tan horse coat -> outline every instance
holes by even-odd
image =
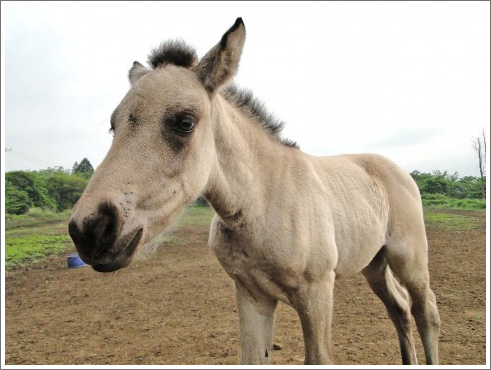
[[[429,286],[427,246],[420,196],[415,183],[405,171],[384,157],[368,154],[314,157],[283,143],[258,122],[260,118],[251,104],[240,105],[220,90],[235,73],[245,40],[245,27],[239,18],[234,25],[200,61],[175,44],[167,45],[164,53],[155,53],[151,61],[155,68],[151,71],[136,62],[130,72],[132,87],[113,115],[114,143],[105,160],[97,170],[74,210],[70,224],[70,233],[82,257],[98,271],[113,271],[129,264],[136,249],[170,224],[188,203],[202,193],[217,212],[210,229],[210,245],[223,267],[235,282],[241,329],[241,364],[268,364],[273,333],[274,313],[278,300],[294,307],[300,318],[304,335],[306,364],[324,364],[333,362],[330,345],[334,281],[336,277],[362,272],[375,293],[382,299],[397,330],[403,363],[417,363],[410,323],[412,312],[423,342],[427,363],[438,363],[438,336],[440,323],[435,298]]]

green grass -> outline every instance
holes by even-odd
[[[5,232],[5,261],[6,269],[10,270],[18,266],[37,262],[50,255],[71,250],[75,251],[67,230],[67,224],[70,212],[58,213],[45,212],[38,210],[32,210],[28,214],[19,216],[6,215]],[[471,215],[449,213],[444,210],[431,207],[425,207],[425,222],[428,229],[449,230],[465,230],[485,228],[485,217],[475,217]],[[176,225],[197,226],[208,226],[214,214],[212,207],[189,207]],[[179,244],[183,241],[174,236],[169,236],[168,243]]]
[[[185,210],[184,214],[178,223],[184,225],[188,225],[205,226],[210,225],[212,219],[215,213],[212,207],[190,207]]]
[[[41,260],[50,255],[66,250],[71,244],[71,238],[67,235],[50,236],[48,235],[30,235],[32,236],[18,237],[16,238],[6,237],[5,262],[6,269],[9,270],[21,264],[30,264]]]
[[[450,230],[462,231],[474,229],[485,228],[485,217],[476,217],[472,216],[448,213],[444,211],[438,211],[429,209],[425,209],[424,215],[425,223],[427,229]]]
[[[424,199],[423,197],[422,201],[424,206],[428,208],[441,209],[453,209],[476,210],[486,210],[486,199],[454,199],[450,198],[432,199]]]
[[[35,209],[31,209],[26,215],[6,215],[5,226],[5,262],[6,270],[10,270],[20,265],[31,264],[39,261],[50,255],[66,250],[72,245],[71,240],[67,232],[67,223],[70,212],[56,213]]]
[[[17,215],[5,214],[5,226],[6,230],[17,228],[23,228],[30,227],[38,225],[43,226],[49,223],[65,222],[69,218],[71,211],[67,211],[59,213],[48,211],[43,210],[36,208],[31,208],[27,214],[21,215]]]
[[[5,226],[5,262],[6,270],[11,270],[18,266],[31,264],[39,261],[48,256],[58,253],[70,250],[75,251],[72,241],[68,234],[67,225],[70,215],[70,211],[59,213],[55,213],[34,208],[24,215],[6,215]],[[179,220],[178,224],[189,225],[205,226],[209,225],[214,214],[212,207],[191,207],[184,212],[183,217]],[[185,242],[174,237],[171,237],[165,242],[175,244],[180,244]]]

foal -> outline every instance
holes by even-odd
[[[333,362],[330,345],[334,282],[336,277],[362,272],[371,287],[385,305],[398,333],[403,364],[417,363],[410,323],[413,314],[423,343],[428,364],[438,364],[438,339],[440,322],[435,299],[429,285],[427,245],[419,190],[411,177],[388,159],[370,154],[313,157],[299,150],[294,143],[282,140],[279,135],[282,125],[266,113],[252,95],[228,84],[236,71],[245,41],[245,27],[240,17],[214,47],[199,61],[193,48],[179,42],[168,42],[152,52],[149,61],[151,70],[136,61],[129,73],[131,88],[112,115],[113,144],[73,211],[68,229],[81,257],[97,271],[108,272],[127,266],[140,245],[162,231],[199,195],[204,195],[216,211],[210,230],[209,243],[224,269],[235,282],[241,332],[241,364],[267,364],[272,343],[274,315],[278,300],[288,304],[299,313],[304,337],[306,364],[329,364]]]

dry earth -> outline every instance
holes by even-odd
[[[66,257],[71,251],[28,268],[17,269],[6,276],[6,364],[237,364],[239,350],[238,321],[232,283],[207,246],[208,227],[188,225],[175,228],[169,242],[160,247],[150,260],[136,262],[128,268],[111,274],[99,274],[89,268],[67,269]],[[469,217],[478,218],[479,228],[464,230],[429,229],[430,257],[430,272],[442,322],[440,357],[442,364],[486,364],[486,303],[485,215],[481,212],[459,212]],[[333,350],[338,364],[400,364],[400,358],[396,334],[382,304],[369,289],[360,275],[336,281],[333,327]],[[282,348],[271,352],[271,364],[301,364],[303,360],[303,344],[299,320],[291,308],[280,304],[276,320],[275,341]],[[425,358],[415,331],[420,362]]]

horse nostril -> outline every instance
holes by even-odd
[[[69,224],[68,227],[69,234],[73,241],[76,245],[81,243],[82,239],[82,233],[78,227],[76,222],[72,220]]]
[[[109,203],[102,203],[99,207],[96,213],[89,216],[83,219],[83,226],[80,228],[75,220],[70,221],[68,227],[70,235],[78,251],[84,255],[88,256],[99,255],[104,252],[113,245],[117,237],[119,229],[119,216],[117,208],[113,205]]]
[[[103,214],[97,219],[93,221],[93,236],[100,244],[105,245],[109,243],[114,236],[116,232],[117,226],[117,219],[109,215]]]
[[[113,243],[116,238],[116,236],[118,229],[118,222],[119,217],[117,208],[114,205],[107,203],[100,205],[98,212],[98,216],[95,220],[95,225],[93,233],[97,240],[103,245],[109,245]]]

